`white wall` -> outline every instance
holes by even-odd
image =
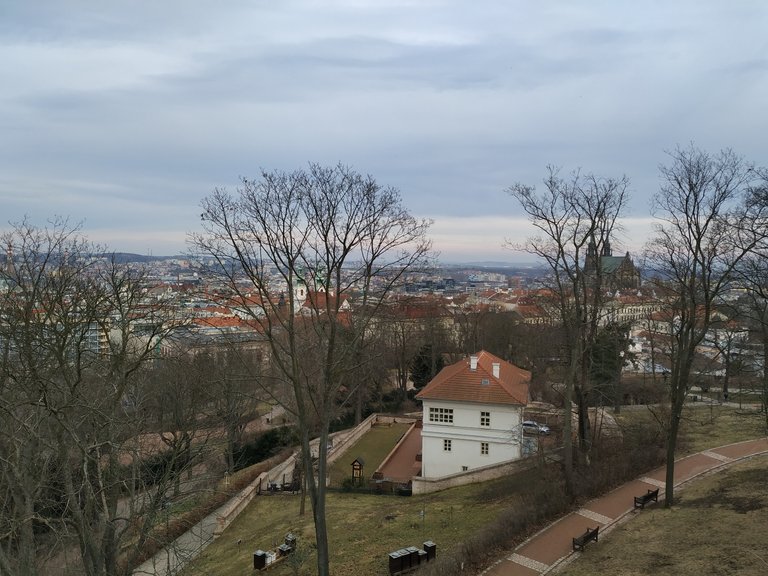
[[[422,477],[435,478],[474,469],[520,458],[522,434],[521,426],[522,414],[522,406],[495,405],[429,400],[423,400],[422,456]],[[453,423],[442,423],[430,422],[430,408],[453,409]],[[486,427],[481,426],[481,412],[490,412],[490,426]],[[488,443],[488,455],[481,454],[481,446],[483,442]],[[444,450],[444,440],[451,440],[451,448],[450,452]]]

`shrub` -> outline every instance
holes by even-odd
[[[251,437],[245,441],[235,446],[233,454],[235,462],[235,469],[236,471],[261,462],[277,453],[285,447],[292,446],[298,443],[298,433],[295,427],[289,426],[282,426],[284,427],[273,428],[261,434]]]
[[[290,454],[290,450],[285,450],[273,457],[236,474],[231,479],[228,488],[217,488],[205,494],[199,505],[189,511],[172,518],[166,522],[156,525],[141,550],[136,560],[137,566],[157,553],[165,546],[179,537],[204,518],[223,505],[232,497],[251,483],[262,473],[267,471],[286,459]]]
[[[518,493],[519,497],[514,504],[501,512],[494,521],[488,524],[452,550],[439,554],[435,561],[420,569],[419,574],[423,576],[459,576],[471,571],[480,571],[490,561],[497,558],[499,551],[514,546],[564,514],[576,508],[581,498],[592,498],[662,464],[664,460],[663,439],[653,428],[638,428],[626,433],[623,439],[607,439],[596,446],[590,465],[575,470],[574,497],[567,494],[563,470],[559,464],[547,464],[489,483],[478,491],[478,499],[496,499],[503,493]]]
[[[350,477],[346,477],[341,481],[341,486],[342,490],[346,492],[350,492],[356,487],[356,483],[354,478]]]

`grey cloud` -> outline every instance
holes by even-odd
[[[691,140],[709,149],[730,146],[759,163],[766,126],[764,41],[760,37],[766,10],[754,9],[752,19],[728,7],[701,10],[695,2],[642,4],[645,10],[609,2],[591,4],[506,2],[350,2],[228,2],[214,8],[207,2],[7,2],[0,6],[0,43],[20,60],[0,67],[9,81],[0,97],[0,207],[5,215],[29,210],[70,214],[103,231],[130,219],[129,229],[194,229],[198,201],[216,185],[236,186],[238,176],[257,176],[259,168],[291,169],[313,160],[331,164],[341,161],[401,189],[407,206],[420,216],[481,216],[518,210],[503,189],[515,181],[538,185],[548,163],[615,176],[626,173],[633,181],[632,211],[647,213],[647,198],[658,185],[656,170],[665,150]]]

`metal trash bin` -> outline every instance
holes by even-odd
[[[401,569],[404,570],[410,569],[412,566],[412,560],[410,551],[404,548],[399,550],[401,557]]]
[[[431,541],[427,541],[423,543],[423,548],[427,553],[427,561],[433,560],[436,556],[436,544]]]
[[[253,568],[257,570],[263,570],[266,566],[266,552],[262,550],[258,550],[253,553]]]
[[[402,570],[402,559],[401,552],[400,550],[389,553],[389,574],[396,574]]]

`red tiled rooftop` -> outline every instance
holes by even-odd
[[[477,353],[477,369],[471,370],[470,359],[464,359],[443,369],[416,397],[420,399],[446,400],[498,404],[511,404],[526,405],[528,398],[528,387],[531,375],[529,371],[524,370],[485,351]],[[500,363],[499,378],[493,376],[493,363]]]

